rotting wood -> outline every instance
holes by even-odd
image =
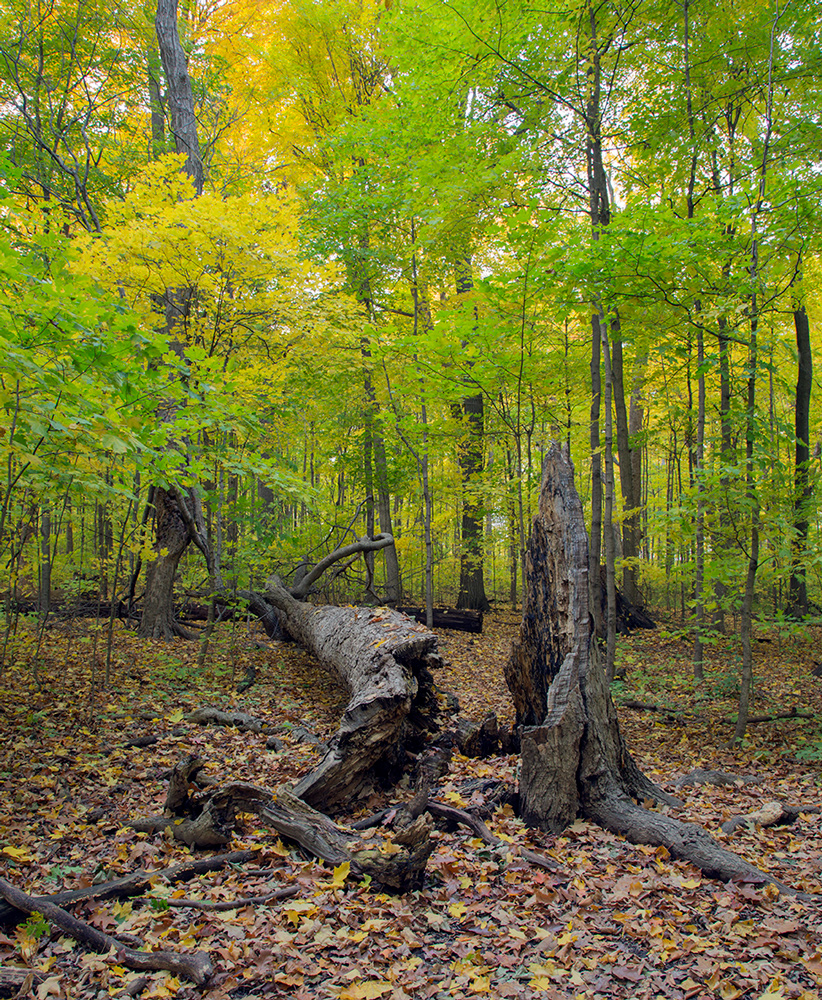
[[[0,893],[13,907],[28,914],[39,913],[53,926],[94,951],[104,953],[114,949],[119,963],[135,970],[169,971],[175,975],[184,977],[201,986],[208,982],[214,972],[210,957],[205,952],[179,953],[168,951],[146,952],[124,945],[114,937],[104,933],[75,917],[63,909],[47,901],[30,896],[4,879],[0,877]]]
[[[789,710],[768,714],[764,714],[748,716],[747,720],[747,724],[755,724],[794,719],[815,719],[819,717],[817,712],[809,711],[803,711],[795,706]],[[727,718],[723,720],[726,724],[733,725],[737,722],[735,717],[733,718]]]
[[[790,806],[775,800],[764,803],[748,814],[735,816],[722,823],[721,828],[726,834],[732,834],[739,828],[743,826],[759,826],[766,827],[782,825],[792,825],[803,813],[810,814],[819,814],[822,810],[818,807]]]
[[[676,806],[680,802],[658,788],[639,771],[620,735],[616,711],[598,658],[589,605],[587,537],[581,504],[573,483],[573,465],[555,442],[545,458],[538,510],[527,555],[528,586],[519,636],[505,671],[522,729],[520,788],[522,814],[528,823],[559,832],[580,814],[635,843],[665,846],[673,857],[691,862],[707,875],[721,880],[772,884],[785,894],[796,894],[790,887],[723,848],[700,827],[638,805],[636,800]]]
[[[707,769],[697,768],[678,778],[675,782],[676,788],[708,784],[719,786],[732,786],[741,787],[745,785],[755,785],[763,783],[764,779],[761,775],[736,775],[717,769]]]
[[[483,627],[483,612],[475,610],[434,606],[433,611],[433,628],[460,631],[477,634],[482,633]],[[407,615],[423,625],[426,621],[426,609],[415,606],[397,606],[396,610]]]
[[[349,699],[338,730],[320,764],[297,783],[294,793],[310,804],[328,811],[371,791],[378,783],[392,783],[403,771],[406,747],[414,752],[422,747],[426,734],[437,727],[438,706],[431,671],[442,665],[437,638],[429,629],[386,607],[372,608],[313,606],[297,600],[275,581],[270,581],[265,598],[277,608],[286,629],[347,687]]]
[[[227,727],[233,727],[243,731],[259,733],[268,728],[268,723],[265,721],[240,711],[225,712],[212,706],[204,706],[185,715],[186,721],[204,725],[212,724]]]
[[[164,901],[171,907],[178,908],[190,908],[213,912],[219,912],[247,906],[255,906],[266,905],[272,902],[290,898],[301,893],[299,884],[285,887],[261,895],[222,900],[207,900],[184,897],[178,898],[169,898]]]
[[[335,865],[348,861],[354,874],[369,875],[382,885],[401,891],[419,888],[428,858],[434,845],[430,838],[431,821],[417,822],[394,832],[393,839],[400,849],[389,853],[364,848],[358,833],[339,826],[296,796],[291,788],[283,785],[273,792],[245,782],[220,783],[203,789],[197,787],[204,764],[200,758],[191,756],[178,763],[172,773],[164,815],[131,822],[132,827],[149,833],[167,829],[178,839],[194,847],[207,847],[226,842],[233,834],[235,817],[241,813],[252,813],[281,836],[297,844],[319,859]]]
[[[18,968],[3,966],[0,970],[0,997],[11,998],[35,996],[35,988],[45,981],[48,975],[29,968]]]

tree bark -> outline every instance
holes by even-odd
[[[484,398],[482,392],[467,394],[461,402],[453,407],[453,412],[463,425],[463,433],[458,445],[458,458],[462,488],[462,498],[460,584],[456,608],[486,612],[490,610],[484,584],[484,510],[477,489],[477,480],[482,475],[484,460]],[[466,295],[474,289],[471,253],[467,251],[458,258],[455,267],[457,295]],[[474,320],[478,319],[475,307]]]
[[[431,669],[441,666],[436,637],[428,628],[388,608],[316,607],[299,601],[283,587],[270,580],[265,599],[276,608],[288,633],[316,656],[348,689],[349,700],[338,731],[320,765],[296,785],[295,793],[311,805],[327,810],[349,802],[359,795],[369,793],[377,783],[397,779],[405,761],[405,747],[420,749],[423,734],[436,728],[436,700]]]
[[[174,837],[194,847],[208,847],[226,843],[233,835],[235,815],[239,813],[253,813],[283,837],[295,842],[318,858],[335,865],[349,863],[354,874],[369,875],[381,884],[403,891],[419,888],[428,858],[434,846],[430,838],[432,825],[427,815],[409,817],[412,821],[393,834],[395,850],[383,852],[364,845],[358,834],[338,826],[299,797],[287,786],[280,786],[273,792],[255,785],[239,781],[215,784],[201,792],[192,790],[192,782],[204,768],[204,761],[195,755],[178,762],[172,773],[163,815],[133,822],[131,827],[146,832],[169,830]]]
[[[184,170],[191,177],[197,196],[203,191],[203,167],[199,145],[191,79],[188,70],[186,57],[179,38],[177,14],[177,0],[157,0],[155,29],[167,86],[167,97],[171,128],[177,152],[186,155]]]
[[[792,547],[792,564],[789,594],[789,613],[798,618],[806,617],[809,609],[804,551],[807,543],[809,502],[812,494],[809,471],[810,454],[809,441],[810,436],[809,425],[812,378],[812,357],[808,316],[804,304],[798,304],[794,311],[794,320],[798,359],[798,370],[795,403],[794,536]]]
[[[203,986],[213,975],[213,966],[207,953],[201,951],[185,954],[168,951],[149,952],[127,947],[115,938],[78,919],[68,912],[40,897],[32,897],[0,877],[0,895],[16,908],[30,914],[39,913],[51,924],[95,951],[105,953],[114,948],[119,962],[133,970],[167,970],[178,976],[183,976]]]
[[[713,878],[773,883],[784,892],[792,890],[719,846],[703,829],[638,806],[634,800],[679,805],[679,801],[658,788],[640,772],[621,737],[617,717],[598,656],[589,607],[588,547],[581,503],[574,487],[572,464],[555,442],[545,459],[539,505],[527,556],[529,584],[520,632],[505,672],[521,726],[522,752],[520,783],[521,811],[525,822],[558,832],[581,814],[636,843],[664,845],[674,857],[692,862]]]
[[[178,564],[190,540],[189,531],[175,497],[169,492],[158,487],[154,491],[156,556],[147,572],[145,604],[138,631],[139,636],[145,638],[171,639],[176,636],[191,638],[190,633],[175,621],[173,610],[173,586]]]

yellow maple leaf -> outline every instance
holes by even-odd
[[[385,994],[393,990],[393,986],[390,982],[373,980],[359,982],[343,988],[339,996],[341,1000],[375,1000]]]
[[[34,857],[27,848],[9,846],[2,849],[2,853],[17,861],[29,862],[34,860]]]
[[[335,888],[342,888],[350,872],[350,862],[345,861],[333,869],[333,877],[331,885]]]

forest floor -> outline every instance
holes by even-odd
[[[33,971],[19,995],[84,1000],[113,996],[241,998],[277,995],[302,1000],[505,997],[666,998],[818,998],[822,992],[822,908],[753,884],[720,885],[659,849],[633,846],[587,822],[576,822],[560,836],[525,829],[506,806],[488,822],[502,841],[531,848],[559,862],[560,872],[547,872],[485,845],[463,829],[438,832],[422,890],[396,898],[306,857],[245,816],[243,832],[230,846],[257,849],[255,861],[214,872],[179,887],[156,880],[147,897],[75,905],[74,914],[109,933],[135,935],[148,948],[208,951],[216,973],[204,990],[163,973],[137,974],[118,964],[117,955],[96,956],[36,919],[0,927],[0,974],[16,968]],[[200,754],[212,775],[251,781],[272,788],[304,773],[320,759],[316,746],[296,739],[297,726],[326,739],[335,731],[345,696],[308,655],[293,645],[266,642],[261,649],[244,626],[224,626],[202,671],[196,665],[196,644],[144,642],[117,626],[105,684],[106,623],[64,622],[49,628],[39,644],[34,628],[21,627],[0,675],[0,875],[32,895],[77,888],[137,871],[167,868],[191,858],[187,848],[160,835],[135,833],[126,822],[162,810],[168,769],[188,753]],[[804,814],[791,827],[744,826],[731,836],[718,830],[722,821],[772,800],[809,807],[822,805],[822,680],[810,672],[822,658],[822,631],[808,628],[786,639],[763,629],[757,646],[755,714],[774,715],[796,706],[816,717],[754,723],[744,746],[728,749],[737,694],[737,644],[724,640],[711,648],[704,684],[697,688],[690,678],[689,645],[661,629],[620,639],[619,661],[627,676],[613,688],[616,701],[657,705],[661,710],[620,708],[621,725],[636,759],[652,779],[684,799],[681,818],[702,823],[727,846],[791,886],[821,896],[822,822],[818,814]],[[482,636],[439,632],[449,663],[436,680],[459,697],[462,715],[479,719],[490,709],[511,722],[512,708],[501,671],[517,622],[513,615],[488,615]],[[450,804],[470,806],[460,791],[471,778],[494,777],[515,782],[516,757],[473,760],[457,756],[435,795]],[[189,724],[184,714],[203,705],[247,711],[270,724],[263,734]],[[759,783],[675,788],[674,780],[698,767],[760,778]],[[220,910],[197,904],[254,897],[290,885],[299,889],[293,898]],[[251,661],[257,666],[257,682],[241,696],[234,689]],[[375,796],[341,821],[359,819],[386,804]],[[271,733],[282,739],[286,750],[265,749]],[[129,741],[150,735],[159,741],[141,749]]]

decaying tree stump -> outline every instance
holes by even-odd
[[[309,605],[294,598],[286,589],[271,581],[264,597],[276,608],[288,633],[316,656],[324,667],[334,673],[349,691],[349,700],[338,730],[319,766],[296,785],[294,794],[319,809],[330,810],[372,789],[376,781],[398,777],[405,762],[404,749],[419,750],[425,733],[436,728],[437,702],[431,670],[441,665],[436,636],[424,626],[388,608],[364,608]]]
[[[702,828],[639,806],[635,800],[678,806],[680,802],[655,786],[639,771],[621,737],[616,712],[599,662],[588,595],[588,543],[581,505],[573,483],[573,466],[555,442],[545,459],[539,506],[527,555],[528,584],[520,632],[505,673],[522,729],[521,812],[528,823],[558,832],[580,814],[636,843],[664,845],[674,857],[690,861],[708,875],[726,881],[771,882],[787,893],[790,889],[718,845]]]

